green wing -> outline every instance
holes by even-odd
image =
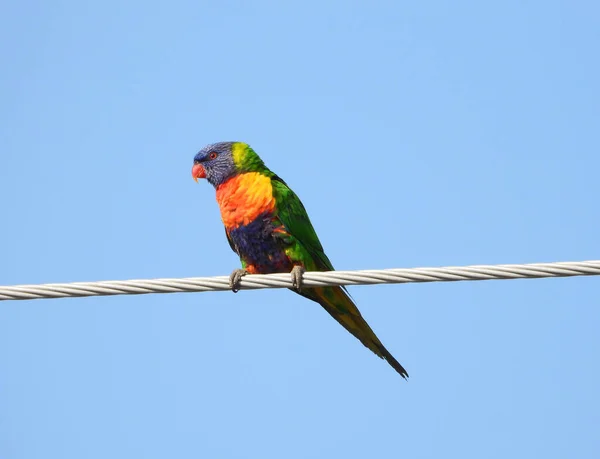
[[[277,214],[277,219],[285,231],[273,233],[282,240],[287,255],[294,264],[300,263],[309,271],[325,271],[334,269],[326,255],[304,207],[299,199],[283,180],[275,175],[272,179],[273,194],[276,200]],[[362,316],[357,307],[344,287],[319,287],[310,289],[302,289],[297,293],[319,303],[328,313],[365,346],[381,358],[387,360],[394,369],[404,378],[408,377],[406,371],[384,346]]]
[[[288,255],[293,262],[301,262],[309,270],[316,270],[325,271],[334,269],[323,248],[301,201],[282,179],[275,175],[272,179],[273,194],[276,200],[277,218],[288,233],[281,236],[288,250]]]

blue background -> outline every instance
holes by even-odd
[[[336,268],[351,269],[589,260],[600,258],[598,239],[600,88],[600,5],[591,1],[270,2],[260,1],[93,2],[68,0],[5,2],[0,6],[0,209],[0,284],[225,275],[240,264],[226,242],[212,187],[193,183],[190,172],[193,154],[207,143],[223,140],[246,140],[301,197]],[[329,458],[333,457],[596,458],[600,455],[599,278],[582,278],[353,287],[351,292],[371,326],[412,376],[408,384],[331,319],[319,306],[285,290],[130,296],[0,303],[0,459],[98,458]]]

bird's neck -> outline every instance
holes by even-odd
[[[275,200],[273,196],[271,178],[259,172],[248,172],[234,176],[216,187],[216,197],[221,212],[221,216],[226,228],[231,229],[246,225],[253,221],[261,215],[273,212],[275,208]]]

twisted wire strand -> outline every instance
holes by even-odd
[[[600,259],[591,261],[492,265],[478,265],[458,267],[418,268],[404,268],[350,271],[307,272],[303,276],[303,287],[350,285],[466,281],[504,279],[562,277],[600,275]],[[6,286],[0,286],[0,301],[119,295],[129,295],[162,293],[223,291],[230,290],[228,275],[212,277],[172,278],[140,280],[85,282]],[[289,273],[262,275],[249,275],[242,278],[239,289],[292,288],[292,279]]]

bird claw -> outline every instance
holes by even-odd
[[[299,265],[295,265],[297,266],[294,266],[291,272],[292,282],[293,287],[298,291],[300,291],[302,287],[303,283],[303,275],[306,271],[306,269]]]
[[[249,273],[244,269],[235,269],[231,274],[229,280],[229,285],[233,292],[236,293],[240,290],[240,286],[241,278],[247,274]]]

